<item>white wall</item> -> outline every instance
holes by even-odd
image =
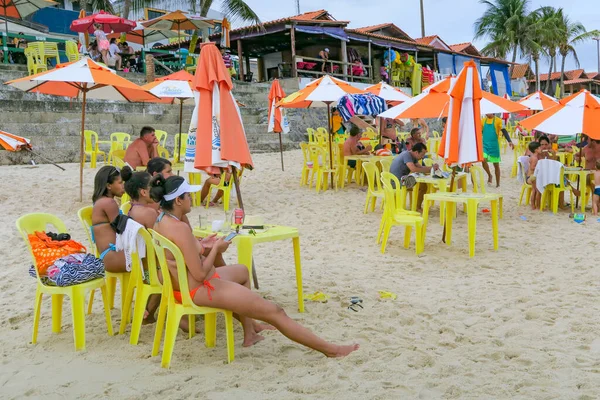
[[[275,67],[278,67],[281,62],[283,61],[281,52],[277,52],[275,53],[267,54],[263,56],[264,64],[264,69],[263,71],[265,79],[267,78],[267,69]]]

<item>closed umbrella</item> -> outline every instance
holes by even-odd
[[[269,111],[267,132],[272,132],[277,133],[279,137],[281,158],[282,171],[284,171],[283,148],[281,134],[290,132],[289,123],[285,114],[285,110],[275,106],[277,103],[285,97],[285,93],[280,84],[276,78],[272,83],[268,98],[269,100]]]
[[[43,8],[57,5],[57,2],[46,0],[0,0],[0,16],[11,17],[17,19],[21,19]],[[5,22],[6,38],[8,38],[8,22],[7,18],[4,18]]]
[[[65,169],[52,161],[37,153],[32,150],[32,147],[29,139],[18,136],[4,131],[0,131],[0,147],[8,151],[14,152],[21,151],[28,151],[37,156],[47,161],[58,168],[64,171]]]
[[[6,84],[27,92],[56,95],[74,98],[82,94],[82,114],[80,148],[80,201],[82,201],[83,172],[84,158],[84,138],[86,101],[88,97],[95,99],[108,100],[122,100],[131,102],[152,100],[158,98],[139,86],[119,76],[112,70],[102,66],[87,58],[76,61],[57,65],[55,69],[7,82]]]

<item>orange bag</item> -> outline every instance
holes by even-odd
[[[59,258],[75,253],[83,253],[87,252],[87,248],[80,243],[73,240],[58,241],[54,241],[43,232],[36,231],[32,234],[28,235],[34,257],[37,265],[38,271],[40,275],[45,275],[49,267]]]

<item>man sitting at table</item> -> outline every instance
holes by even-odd
[[[410,137],[406,139],[406,146],[407,150],[411,150],[412,146],[416,145],[418,143],[422,143],[420,144],[426,145],[425,138],[424,140],[421,136],[422,132],[421,128],[416,127],[412,129],[410,133]]]
[[[411,150],[406,150],[395,157],[390,167],[390,172],[400,180],[405,176],[414,173],[419,173],[428,174],[432,167],[426,167],[419,164],[419,161],[423,159],[427,152],[427,148],[425,144],[421,143],[416,143],[411,148]],[[417,208],[421,209],[423,197],[427,190],[427,185],[419,185],[419,191],[417,201]],[[438,164],[433,165],[434,171],[439,168]]]
[[[120,55],[117,53],[121,52],[121,51],[116,43],[116,39],[112,38],[111,40],[110,38],[110,44],[108,52],[109,52],[109,57],[108,62],[109,66],[114,65],[115,68],[120,71],[121,69],[121,64],[122,60]]]
[[[139,138],[132,142],[127,149],[125,154],[124,161],[128,163],[134,171],[139,166],[146,166],[149,160],[158,156],[158,151],[157,147],[159,143],[155,135],[155,129],[147,126],[142,128]]]
[[[349,138],[345,142],[343,148],[343,156],[361,155],[365,155],[370,154],[372,149],[370,145],[364,146],[360,141],[362,135],[360,129],[356,125],[352,125],[352,126],[349,132]],[[351,168],[356,168],[356,160],[348,160],[347,164]]]
[[[538,142],[540,143],[541,151],[539,159],[545,159],[558,160],[559,157],[556,154],[552,149],[551,142],[548,136],[544,135],[543,135],[539,137]]]

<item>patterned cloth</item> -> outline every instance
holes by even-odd
[[[345,95],[338,100],[338,110],[344,121],[348,121],[355,115],[368,115],[375,116],[387,110],[387,106],[384,99],[370,93],[363,94]]]
[[[103,262],[91,254],[79,253],[57,259],[47,270],[47,274],[40,274],[40,278],[44,284],[63,287],[75,285],[87,282],[94,279],[103,278],[105,274],[104,266]],[[32,265],[28,271],[31,276],[36,277],[34,266]]]

